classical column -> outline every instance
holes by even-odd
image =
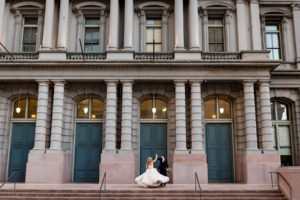
[[[189,0],[189,44],[190,50],[200,50],[199,33],[199,22],[198,17],[199,19],[198,10],[198,1],[196,0]]]
[[[64,81],[60,80],[55,80],[53,81],[54,85],[53,105],[52,117],[51,136],[50,150],[61,150],[62,148],[62,129],[63,121],[64,93]]]
[[[262,142],[262,146],[264,151],[274,151],[273,133],[272,126],[271,110],[270,95],[269,81],[260,81],[259,84],[259,90],[260,106],[260,110],[261,114],[260,116],[261,120]]]
[[[247,32],[246,17],[246,11],[245,4],[244,0],[237,0],[236,2],[237,16],[237,20],[238,38],[238,43],[239,51],[246,50],[247,50],[247,40],[248,42],[247,34],[248,36]]]
[[[230,35],[231,37],[230,30],[231,32],[230,28],[230,25],[232,17],[232,12],[230,10],[226,10],[225,21],[225,33],[226,39],[225,37],[226,51],[228,52],[232,51],[231,50]]]
[[[130,49],[130,51],[133,47],[133,15],[134,11],[133,4],[133,0],[125,0],[125,11],[124,28],[124,49]]]
[[[118,29],[119,23],[118,25],[119,17],[119,0],[110,0],[110,15],[109,20],[110,18],[109,25],[109,37],[108,46],[108,50],[117,50],[118,48]]]
[[[146,42],[146,16],[144,10],[141,10],[139,13],[140,22],[139,26],[140,25],[140,52],[142,52],[146,51],[145,40]]]
[[[183,12],[183,0],[175,0],[175,51],[176,49],[179,50],[184,49],[184,26],[183,17],[184,19]]]
[[[106,81],[107,86],[106,113],[105,133],[105,140],[104,151],[110,152],[110,151],[114,152],[116,149],[116,141],[117,121],[117,80],[110,80]]]
[[[84,22],[84,18],[82,10],[78,10],[76,14],[77,20],[77,32],[76,45],[77,43],[76,47],[76,51],[79,52],[81,52],[81,48],[79,40],[80,38],[81,42],[85,42],[83,41],[84,35],[83,37]]]
[[[300,36],[299,38],[300,32],[300,4],[294,4],[292,5],[293,9],[293,17],[294,29],[295,41],[297,62],[299,62],[300,64]]]
[[[203,13],[203,29],[204,27],[203,34],[203,48],[204,52],[209,52],[208,39],[208,15],[207,10],[204,10]]]
[[[35,136],[34,149],[38,150],[42,150],[46,148],[46,134],[47,124],[48,106],[49,86],[49,81],[45,80],[40,80],[42,81],[37,81],[39,85],[38,95],[38,99],[37,112],[36,121]]]
[[[163,52],[167,53],[168,51],[168,42],[169,36],[168,27],[169,11],[167,10],[163,10],[162,21],[162,52]]]
[[[99,31],[100,37],[99,35],[100,39],[100,51],[103,52],[105,51],[105,36],[104,38],[105,34],[106,20],[106,14],[105,10],[101,10],[100,13],[100,33]]]
[[[19,33],[22,33],[22,16],[20,12],[20,10],[16,10],[15,14],[14,12],[15,23],[14,34],[14,38],[13,45],[14,43],[13,50],[15,52],[20,52],[21,50],[21,46],[20,48],[21,42],[21,34]]]
[[[260,26],[261,26],[260,19],[259,4],[258,0],[250,0],[250,6],[251,24],[252,42],[253,50],[262,50],[261,29]]]
[[[42,49],[48,49],[48,50],[52,48],[52,42],[53,32],[54,14],[54,8],[55,4],[54,0],[46,0],[45,17],[44,23],[43,40]]]
[[[3,26],[3,22],[5,9],[5,0],[0,0],[0,43],[2,40],[2,31],[4,30]]]
[[[288,48],[288,40],[289,42],[288,33],[287,35],[289,27],[288,26],[288,21],[287,17],[283,17],[282,22],[282,27],[283,43],[282,47],[283,53],[283,54],[281,58],[282,59],[285,61],[291,61],[290,58],[290,56],[288,50],[289,46]]]
[[[255,107],[254,92],[254,82],[252,81],[244,81],[243,85],[244,89],[244,98],[245,118],[245,123],[246,143],[246,151],[257,151],[257,140],[256,121]]]
[[[122,82],[122,114],[121,133],[121,151],[132,151],[132,89],[133,81],[129,80],[120,81]]]
[[[191,83],[191,125],[192,145],[192,153],[196,152],[200,152],[203,151],[203,146],[202,139],[203,135],[202,130],[202,108],[201,89],[201,85],[202,81],[197,80],[192,80]]]
[[[60,8],[59,19],[58,36],[57,47],[58,49],[62,49],[66,50],[67,46],[68,32],[68,26],[69,8],[69,0],[60,0]]]
[[[176,116],[176,145],[175,152],[179,152],[178,153],[182,152],[187,151],[186,142],[186,108],[185,89],[185,82],[187,81],[180,80],[176,80],[175,83],[175,96]]]

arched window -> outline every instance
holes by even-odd
[[[23,98],[14,101],[13,110],[13,118],[24,119],[35,119],[37,114],[37,100],[32,98]]]
[[[93,98],[89,98],[91,99],[84,99],[77,102],[77,118],[80,119],[102,119],[103,117],[103,103],[101,100]]]
[[[157,98],[152,98],[154,99],[148,99],[141,102],[140,111],[140,118],[145,119],[167,119],[167,104],[166,102],[162,100]]]
[[[205,119],[231,119],[231,103],[228,101],[224,99],[218,98],[213,98],[206,101],[205,101],[204,105]]]
[[[292,156],[291,134],[291,123],[289,111],[289,107],[287,104],[277,101],[272,101],[271,104],[272,124],[274,132],[274,148],[278,150],[280,155],[281,160],[281,164],[284,166],[289,166],[293,165]]]

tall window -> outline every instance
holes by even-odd
[[[266,34],[266,48],[271,51],[270,52],[269,57],[270,55],[270,59],[274,60],[278,60],[281,59],[280,35],[280,31],[279,24],[266,24],[265,28]]]
[[[146,46],[147,52],[153,52],[153,51],[157,52],[161,52],[162,50],[162,20],[160,19],[147,19],[146,28],[147,39],[146,40]]]
[[[100,18],[85,18],[85,29],[84,44],[84,48],[85,52],[99,52],[99,46],[100,40],[99,40],[100,22]]]
[[[289,113],[289,109],[287,105],[278,101],[272,101],[271,104],[272,118],[272,122],[274,133],[274,148],[278,150],[280,155],[281,160],[281,164],[284,166],[290,166],[293,164],[292,159],[292,155],[291,134],[290,136],[291,128],[291,123]]]
[[[208,30],[209,36],[208,34],[209,48],[209,52],[223,52],[224,50],[224,27],[223,18],[208,18]]]
[[[38,18],[36,17],[25,17],[23,21],[23,34],[22,51],[25,52],[35,52],[36,50],[37,35],[38,25]]]

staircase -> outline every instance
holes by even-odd
[[[158,188],[156,189],[148,189],[126,190],[110,190],[102,191],[100,199],[99,196],[99,191],[95,190],[57,190],[59,189],[51,190],[36,190],[32,189],[13,190],[8,190],[0,189],[0,200],[69,200],[139,200],[196,200],[200,200],[200,195],[199,191],[189,190],[169,190],[164,190],[164,188]],[[288,200],[283,194],[276,190],[203,190],[202,193],[202,200]]]

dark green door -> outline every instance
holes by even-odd
[[[154,160],[155,156],[155,153],[157,153],[159,157],[161,155],[167,156],[167,124],[160,124],[156,123],[154,124],[141,124],[140,131],[140,173],[146,172],[145,171],[145,165],[148,157],[151,156]],[[155,167],[157,167],[159,162],[155,162]]]
[[[32,149],[34,145],[35,129],[35,123],[13,123],[12,126],[11,143],[10,152],[10,156],[9,169],[8,176],[9,176],[15,171],[16,173],[14,177],[11,181],[24,182],[25,180],[26,166],[28,158],[28,154],[31,149]]]
[[[206,124],[206,150],[207,154],[208,172],[208,182],[233,182],[233,172],[232,149],[232,139],[231,124],[227,124]]]
[[[75,153],[74,176],[74,182],[99,182],[99,167],[101,155],[102,147],[102,124],[92,123],[76,123],[76,130]]]

